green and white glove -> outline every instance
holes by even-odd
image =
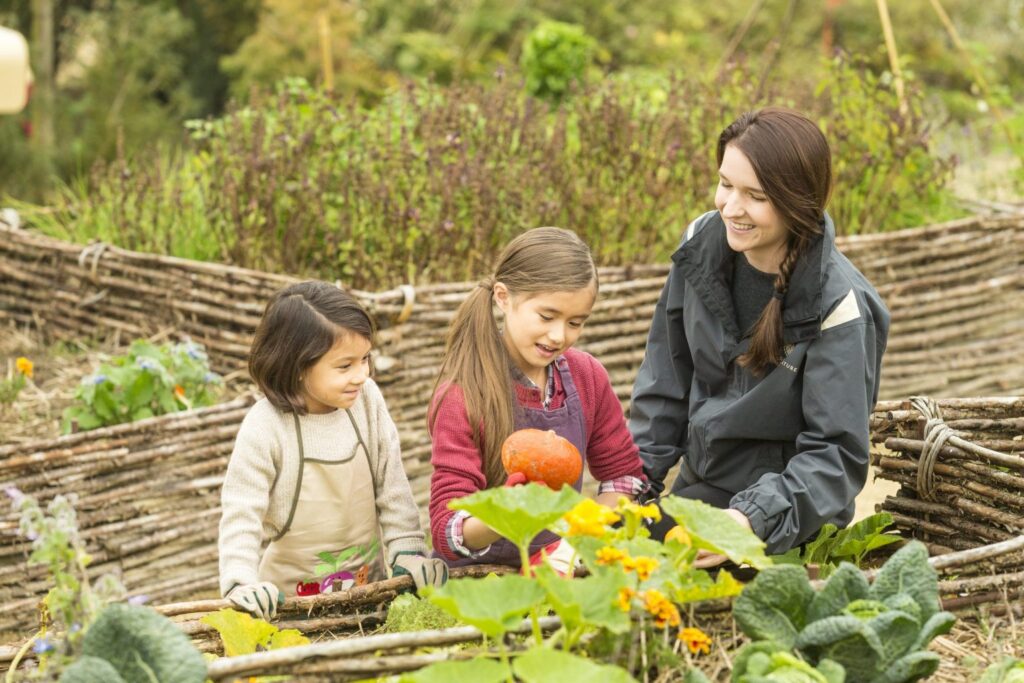
[[[448,567],[442,559],[425,557],[419,553],[411,551],[399,551],[392,565],[392,577],[407,575],[412,577],[417,592],[426,585],[440,588],[448,579]]]
[[[226,597],[230,601],[253,616],[265,620],[270,620],[276,615],[278,607],[284,603],[285,596],[272,582],[262,582],[256,584],[240,585],[231,589]]]

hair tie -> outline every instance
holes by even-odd
[[[479,283],[478,282],[478,287],[489,291],[493,289],[493,284],[488,282],[483,281]]]
[[[772,295],[772,298],[783,302],[786,292],[782,291],[775,290]]]

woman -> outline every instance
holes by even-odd
[[[832,184],[830,151],[824,135],[812,121],[794,111],[770,107],[743,115],[722,132],[717,147],[720,178],[715,197],[716,208],[689,224],[654,314],[645,357],[633,390],[630,426],[655,494],[661,493],[669,468],[682,461],[671,494],[702,500],[723,509],[765,541],[769,553],[782,553],[814,536],[826,522],[846,526],[854,514],[854,498],[863,487],[868,472],[869,416],[877,398],[880,367],[889,329],[889,313],[875,289],[836,247],[834,225],[825,210]],[[710,566],[723,558],[701,557],[701,565]],[[653,531],[664,535],[666,523]]]

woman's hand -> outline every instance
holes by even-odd
[[[700,569],[705,569],[717,566],[725,562],[728,557],[702,549],[699,550],[693,566]],[[737,510],[729,508],[724,511],[745,529],[752,530],[751,524],[747,516]]]

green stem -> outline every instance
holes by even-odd
[[[530,611],[533,635],[538,646],[543,646],[543,635],[540,628],[539,619],[538,608],[535,604]]]
[[[41,631],[30,638],[18,651],[13,659],[9,669],[5,678],[5,683],[14,683],[16,670],[19,665],[21,660],[42,633]]]
[[[515,683],[513,678],[511,664],[509,658],[504,636],[499,637],[499,649],[502,660],[506,667],[507,675],[506,679],[508,683]]]

